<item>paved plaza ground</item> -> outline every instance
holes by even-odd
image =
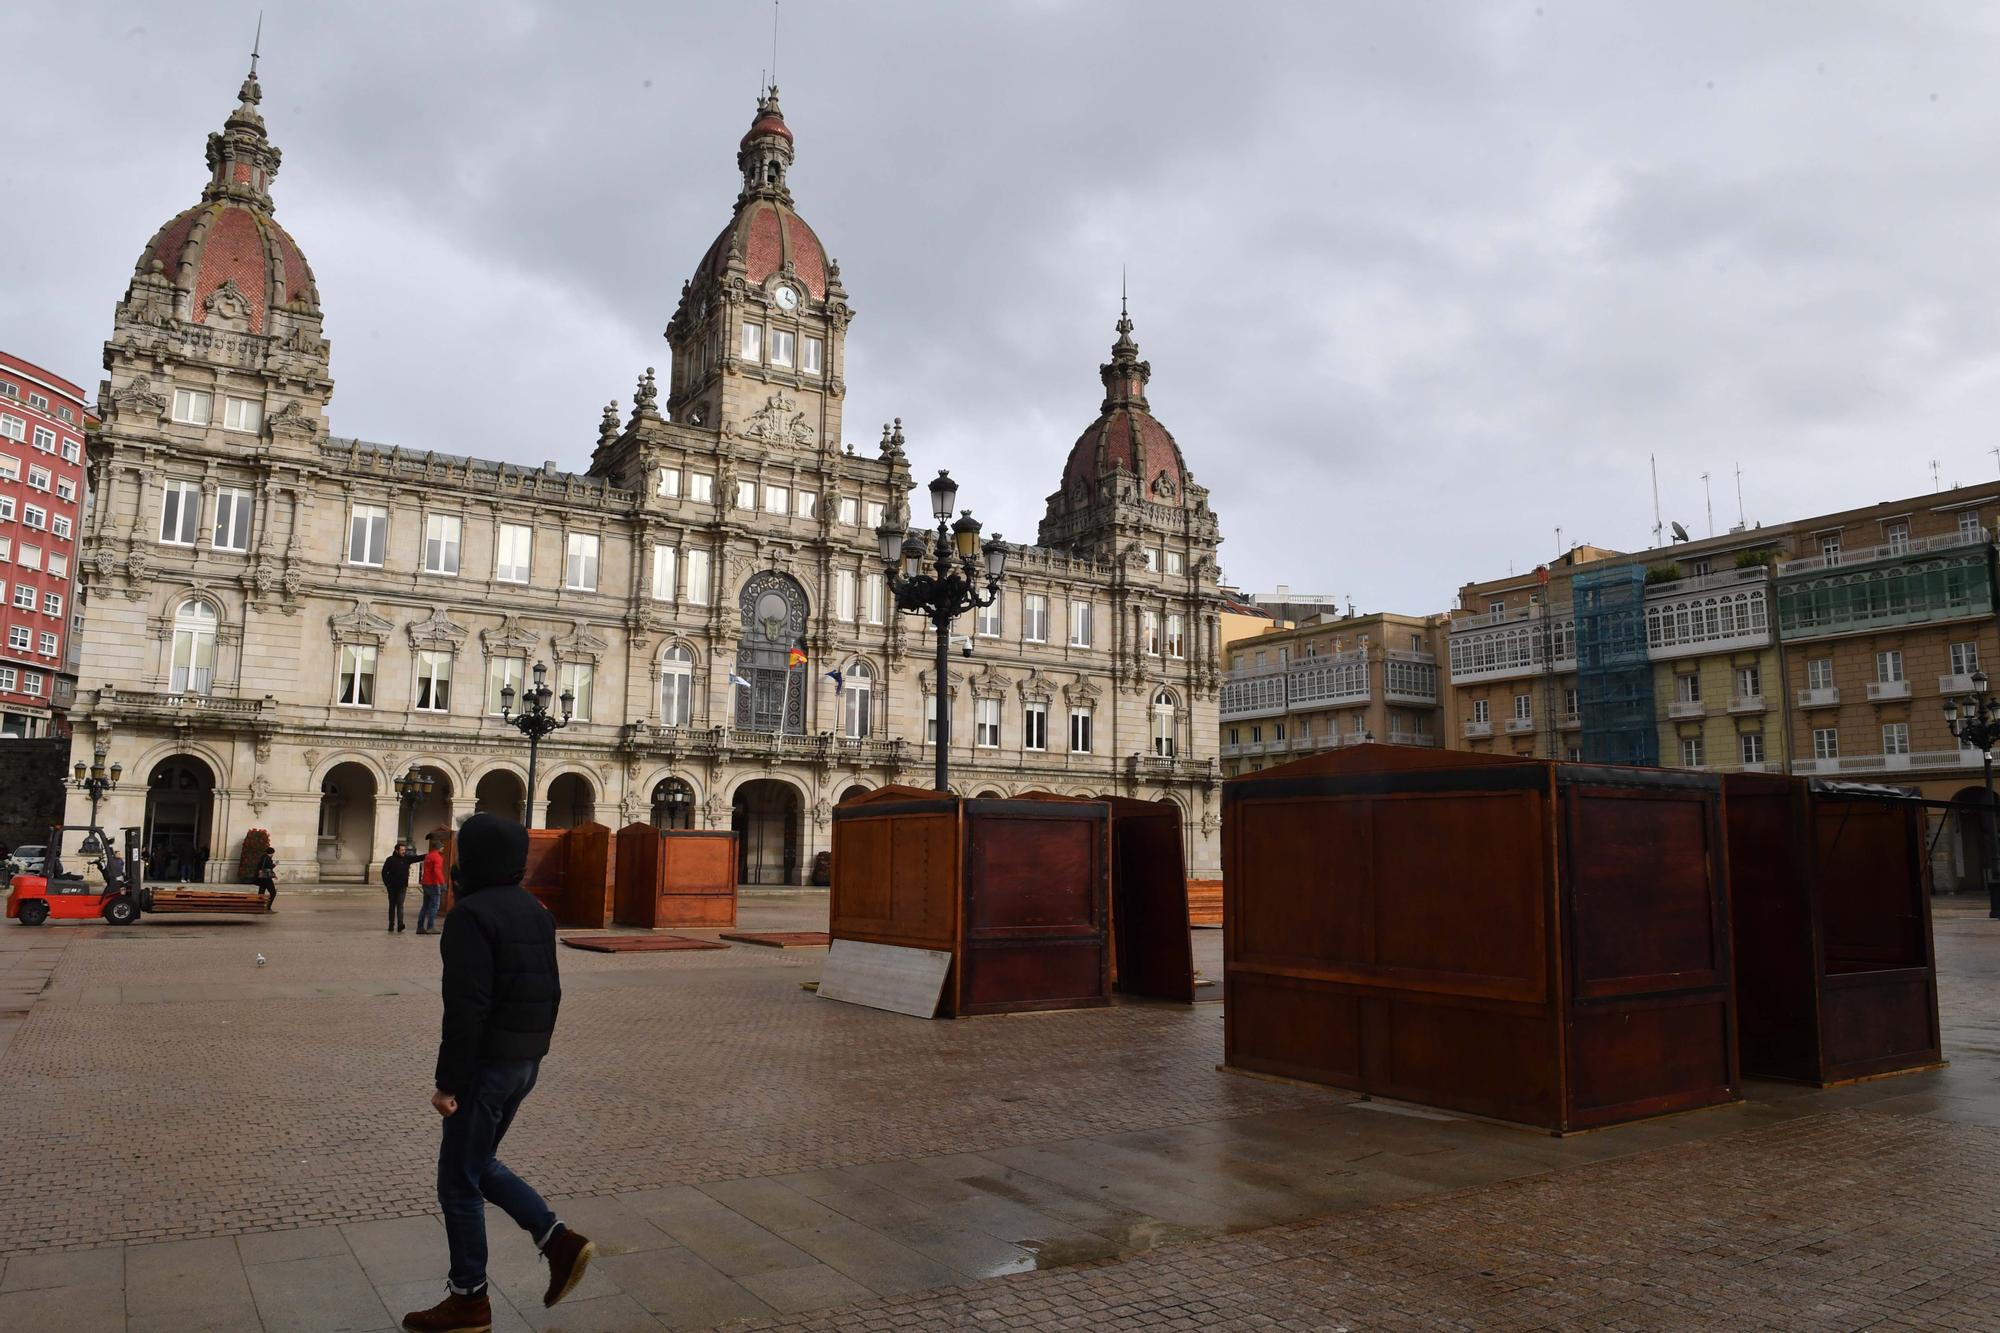
[[[843,1005],[810,994],[824,950],[597,955],[563,949],[565,1000],[556,1046],[503,1154],[604,1251],[571,1301],[545,1312],[534,1253],[503,1218],[494,1226],[497,1329],[606,1330],[737,1326],[763,1329],[2000,1328],[2000,926],[1956,906],[1937,917],[1948,1069],[1825,1092],[1753,1083],[1745,1105],[1565,1139],[1220,1072],[1222,1005],[1122,1004],[1106,1010],[930,1023]],[[378,894],[288,893],[273,919],[0,929],[0,1330],[384,1329],[441,1293],[446,1251],[430,1188],[438,1126],[427,1102],[438,1015],[436,941],[381,931]],[[746,898],[745,928],[824,928],[823,895]],[[1198,964],[1220,978],[1219,931],[1196,931]]]

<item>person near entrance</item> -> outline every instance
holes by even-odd
[[[421,935],[439,933],[436,926],[446,874],[441,840],[433,835],[428,840],[428,849],[422,860],[419,879],[421,896],[417,933]]]
[[[409,852],[408,843],[399,839],[380,868],[380,878],[388,897],[388,932],[395,933],[404,931],[404,902],[408,885],[409,867],[426,859],[423,855]]]
[[[257,889],[266,898],[265,907],[267,911],[275,911],[276,883],[275,876],[276,864],[274,850],[267,846],[261,856],[256,868],[254,878]]]
[[[561,999],[554,920],[524,887],[528,834],[518,823],[485,813],[468,819],[458,836],[456,878],[458,901],[441,938],[443,1025],[430,1102],[444,1120],[436,1181],[450,1257],[446,1297],[438,1305],[403,1317],[405,1333],[490,1329],[485,1206],[495,1204],[528,1233],[550,1267],[544,1306],[554,1306],[579,1284],[596,1249],[589,1239],[566,1227],[537,1192],[497,1159],[497,1149],[536,1080],[549,1049]]]

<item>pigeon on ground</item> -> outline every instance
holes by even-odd
[[[261,967],[265,966],[267,962],[266,956],[258,952],[255,959],[256,966]]]

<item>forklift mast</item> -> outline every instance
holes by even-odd
[[[126,891],[141,911],[152,911],[151,886],[146,882],[144,873],[145,863],[140,854],[141,829],[128,827],[125,831],[125,881]]]

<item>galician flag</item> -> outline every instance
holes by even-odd
[[[753,688],[752,683],[740,675],[732,671],[728,677],[729,683],[733,686],[738,686],[744,688]]]

